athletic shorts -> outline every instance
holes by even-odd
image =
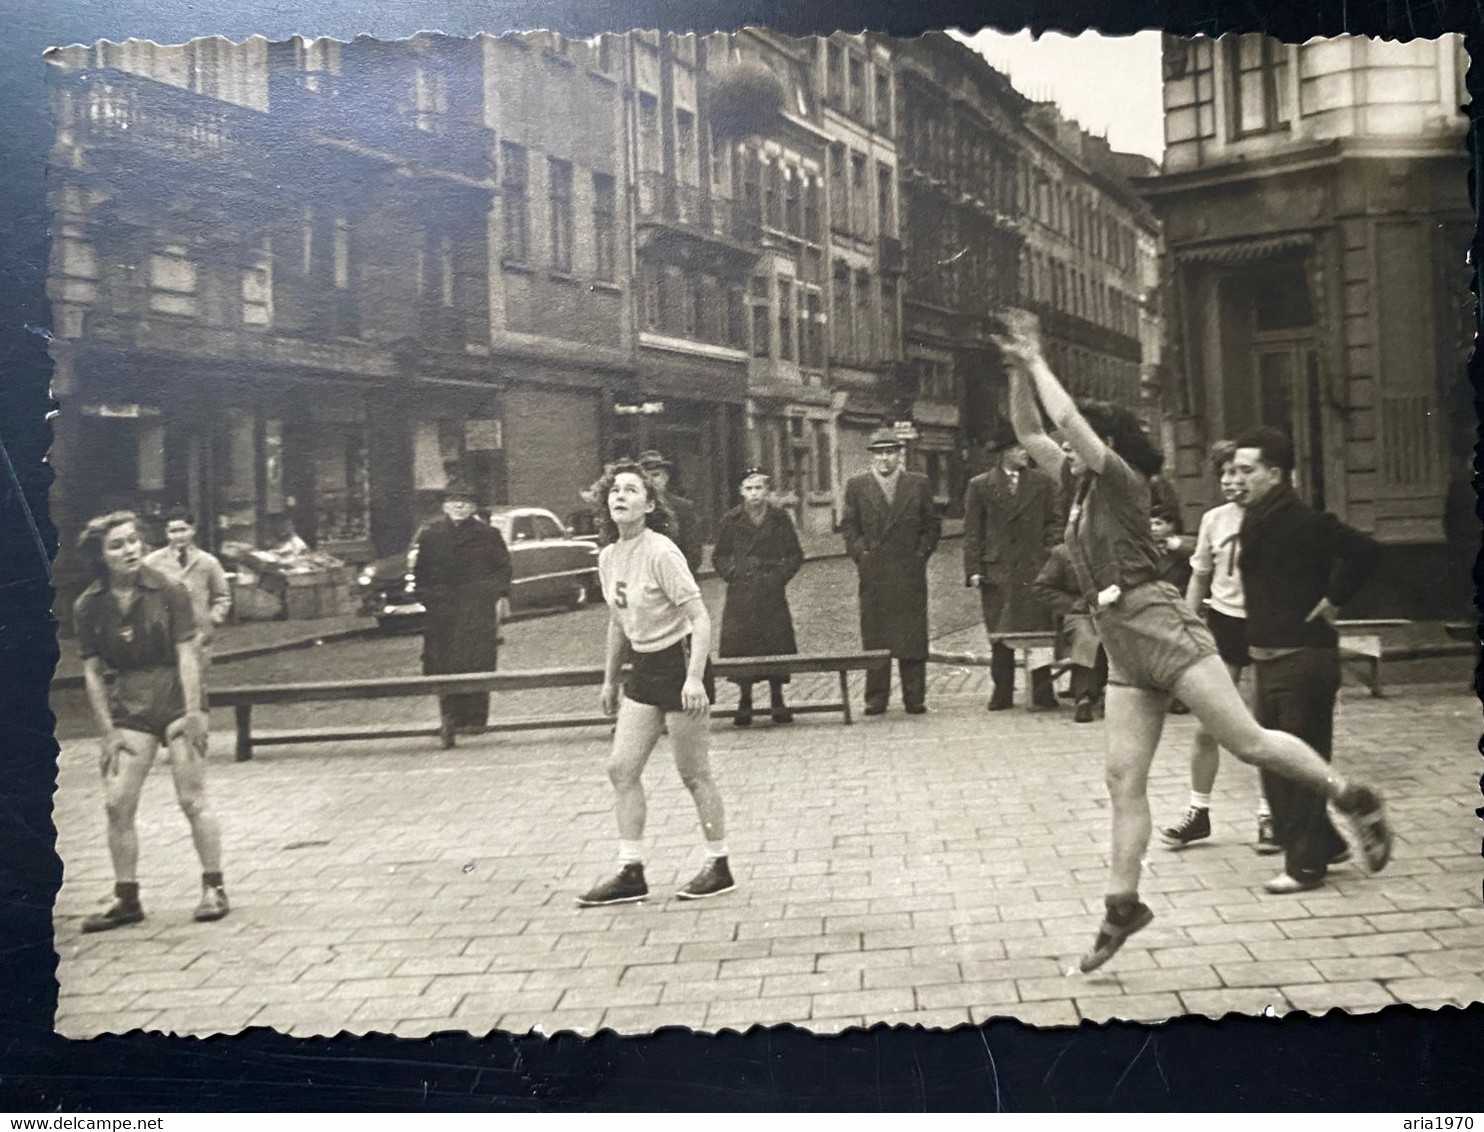
[[[632,666],[624,691],[626,697],[634,702],[657,707],[666,712],[683,712],[682,693],[689,663],[691,640],[688,636],[668,647],[655,652],[639,652],[629,649]],[[710,658],[704,668],[703,683],[709,704],[715,702],[715,685]]]
[[[1208,606],[1204,612],[1205,621],[1213,636],[1221,659],[1230,667],[1244,668],[1253,663],[1247,646],[1245,618],[1232,617]]]
[[[1094,620],[1109,659],[1109,683],[1170,694],[1186,669],[1209,656],[1219,655],[1216,643],[1208,626],[1190,609],[1176,587],[1166,582],[1147,582],[1124,593],[1118,603],[1095,614]]]
[[[186,710],[177,667],[151,667],[118,672],[110,688],[110,714],[115,728],[139,732],[153,736],[162,743],[167,742],[166,728],[185,715]]]

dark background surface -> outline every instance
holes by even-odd
[[[1009,1022],[941,1034],[887,1029],[816,1039],[789,1028],[710,1038],[670,1030],[646,1039],[493,1038],[295,1040],[265,1032],[202,1041],[141,1035],[68,1043],[50,1031],[56,991],[49,909],[61,876],[50,819],[55,750],[46,692],[56,653],[46,566],[55,538],[45,517],[47,426],[45,158],[51,140],[41,52],[50,45],[138,36],[176,43],[201,34],[379,36],[550,27],[573,36],[640,25],[703,30],[760,22],[798,35],[870,27],[900,35],[949,26],[1132,32],[1151,25],[1185,33],[1260,30],[1291,40],[1347,32],[1407,38],[1452,30],[1478,34],[1480,12],[1467,4],[1395,0],[1207,0],[1044,0],[1015,3],[717,2],[713,0],[531,2],[237,0],[233,5],[192,1],[0,0],[0,355],[0,908],[0,1110],[558,1110],[613,1109],[1395,1110],[1427,1114],[1479,1109],[1483,1095],[1484,1006],[1427,1013],[1404,1006],[1357,1018],[1179,1019],[1158,1028],[1119,1024],[1037,1032]]]

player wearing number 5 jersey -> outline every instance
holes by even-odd
[[[705,843],[707,861],[697,876],[675,894],[681,899],[698,899],[730,891],[735,885],[728,866],[723,803],[709,761],[709,708],[715,697],[709,657],[712,631],[709,615],[684,555],[665,533],[670,517],[651,478],[637,464],[618,464],[602,481],[600,496],[607,502],[598,572],[602,590],[611,611],[601,701],[603,713],[618,716],[608,770],[615,792],[619,839],[619,871],[577,899],[580,906],[636,902],[649,895],[643,867],[643,839],[647,806],[641,773],[662,732],[668,729],[677,770],[695,802]],[[620,691],[618,676],[625,657],[633,664],[627,685]]]

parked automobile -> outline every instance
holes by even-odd
[[[509,599],[511,612],[582,607],[591,600],[601,600],[597,571],[598,548],[595,537],[576,537],[548,510],[530,507],[502,506],[491,509],[489,522],[500,530],[510,551],[512,563],[512,587]],[[388,556],[366,565],[358,577],[363,612],[376,618],[381,628],[388,631],[417,631],[425,611],[416,594],[414,580],[417,547],[415,538],[406,553]]]

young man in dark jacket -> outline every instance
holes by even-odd
[[[1295,461],[1292,442],[1280,431],[1263,427],[1239,437],[1233,465],[1244,515],[1240,532],[1240,570],[1247,608],[1247,639],[1256,677],[1254,713],[1260,725],[1283,730],[1302,738],[1327,760],[1332,755],[1334,706],[1340,685],[1337,611],[1354,596],[1376,565],[1380,547],[1370,538],[1327,513],[1313,510],[1299,498],[1290,481]],[[1285,853],[1285,871],[1264,885],[1269,892],[1282,894],[1308,891],[1323,883],[1328,866],[1344,859],[1349,851],[1329,820],[1323,797],[1264,771],[1263,786],[1273,812],[1274,834]]]

